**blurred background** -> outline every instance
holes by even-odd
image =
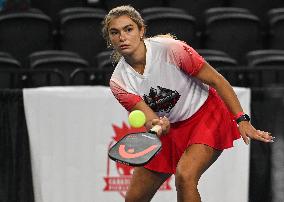
[[[142,15],[147,26],[146,36],[169,33],[186,42],[195,49],[234,86],[251,88],[251,115],[254,126],[262,130],[270,131],[276,138],[274,144],[267,144],[256,142],[251,143],[250,159],[249,202],[284,202],[284,120],[283,116],[284,112],[284,0],[143,0],[51,0],[47,1],[37,0],[0,0],[0,131],[0,202],[6,202],[33,201],[33,195],[31,186],[22,186],[29,182],[29,167],[22,167],[29,159],[28,151],[21,153],[23,142],[29,142],[20,134],[26,129],[24,117],[20,116],[22,108],[19,109],[22,89],[46,86],[80,86],[99,85],[108,86],[108,82],[115,65],[110,58],[112,50],[108,49],[101,33],[101,22],[108,11],[118,5],[129,4],[135,7]],[[17,124],[16,130],[13,124]]]

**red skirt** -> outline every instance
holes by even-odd
[[[233,147],[233,141],[240,138],[240,134],[236,123],[232,115],[227,108],[225,104],[214,89],[210,87],[208,98],[198,111],[192,116],[186,120],[174,123],[172,123],[168,134],[161,136],[162,148],[160,152],[146,165],[144,167],[151,170],[164,173],[175,173],[178,162],[185,150],[192,144],[202,144],[207,145],[218,150],[221,150]]]

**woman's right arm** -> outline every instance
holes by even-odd
[[[145,114],[146,118],[146,122],[144,125],[148,131],[149,130],[154,126],[159,124],[162,128],[162,130],[158,131],[158,136],[168,133],[170,126],[170,125],[169,121],[167,117],[158,117],[156,113],[147,105],[141,97],[135,94],[127,92],[125,89],[112,80],[110,82],[110,87],[112,92],[115,97],[119,102],[126,110],[130,112],[134,110],[140,110]]]

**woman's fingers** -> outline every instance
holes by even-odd
[[[153,119],[151,123],[152,123],[152,127],[156,125],[160,125],[162,129],[161,128],[161,133],[163,134],[167,134],[169,132],[170,124],[170,123],[167,117],[163,116],[165,117],[161,117],[158,119]]]
[[[170,124],[170,123],[167,117],[163,116],[165,117],[160,117],[160,118],[162,125],[163,133],[165,134],[169,132]]]
[[[265,131],[257,130],[248,122],[241,122],[241,124],[239,124],[239,128],[241,135],[243,139],[246,144],[249,144],[249,139],[252,139],[268,143],[270,142],[274,142],[274,137],[270,135],[272,134],[270,133]]]
[[[274,142],[274,136],[273,138],[269,132],[262,131],[260,130],[254,130],[251,132],[247,133],[247,136],[252,139],[264,142]]]
[[[249,139],[246,134],[242,135],[241,133],[241,136],[243,140],[245,143],[246,144],[248,145],[249,143]]]
[[[259,130],[256,131],[260,134],[258,135],[266,139],[271,140],[275,137],[273,137],[272,138],[271,133]]]
[[[271,136],[271,133],[259,130],[257,130],[257,136],[262,140],[260,141],[269,142],[275,142],[273,141],[274,137]]]

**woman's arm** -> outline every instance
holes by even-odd
[[[218,93],[227,106],[231,112],[235,115],[240,112],[244,112],[239,101],[232,87],[226,79],[220,74],[210,65],[206,62],[205,62],[200,70],[195,76],[197,78],[206,84],[207,84],[213,87]],[[257,130],[247,121],[243,121],[239,123],[239,130],[242,137],[245,143],[248,145],[249,141],[248,137],[254,139],[265,142],[272,142],[273,137],[269,135],[271,134],[270,133]]]
[[[206,84],[210,85],[211,86],[216,90],[227,106],[231,112],[235,115],[239,112],[242,112],[243,110],[239,101],[232,87],[227,80],[210,65],[206,62],[205,62],[203,66],[197,74],[196,77],[197,78]]]

